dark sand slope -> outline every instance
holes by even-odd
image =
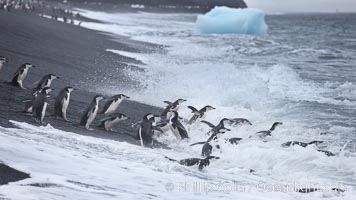
[[[38,67],[31,69],[24,83],[24,87],[33,88],[32,84],[46,74],[53,73],[62,79],[53,81],[52,86],[55,90],[51,96],[55,96],[65,86],[72,86],[76,89],[72,94],[68,112],[69,123],[50,117],[45,118],[45,122],[49,122],[55,128],[80,134],[138,144],[136,140],[122,133],[136,134],[136,129],[130,126],[132,122],[140,120],[146,112],[160,113],[162,109],[131,101],[124,101],[119,110],[131,118],[121,123],[114,133],[109,133],[101,130],[89,131],[74,125],[78,124],[83,111],[90,102],[95,94],[91,92],[91,88],[106,75],[105,81],[117,84],[118,88],[138,86],[135,82],[126,77],[122,70],[128,65],[124,62],[135,63],[139,61],[104,51],[108,49],[135,51],[151,51],[159,48],[155,45],[132,41],[125,38],[114,38],[108,35],[85,29],[81,27],[54,21],[34,15],[20,12],[7,12],[0,10],[0,55],[9,58],[9,63],[5,65],[0,73],[0,126],[11,127],[9,120],[25,122],[38,125],[31,116],[21,113],[24,105],[20,100],[27,97],[30,90],[21,90],[5,83],[10,80],[12,75],[22,63],[29,62]],[[51,114],[53,107],[53,101],[46,112]],[[112,77],[107,75],[113,73]]]

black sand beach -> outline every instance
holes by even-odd
[[[7,184],[10,182],[14,182],[28,178],[30,178],[29,174],[24,173],[10,167],[4,164],[0,163],[0,185]]]
[[[92,87],[105,76],[111,78],[111,83],[117,84],[118,88],[127,87],[138,87],[136,83],[126,76],[122,69],[129,66],[125,62],[137,63],[138,61],[107,52],[106,49],[124,50],[133,52],[152,51],[161,47],[150,44],[130,40],[124,37],[120,38],[101,33],[70,24],[56,21],[35,15],[19,11],[7,12],[0,9],[0,55],[8,58],[10,62],[5,65],[0,73],[0,92],[1,96],[0,105],[0,126],[7,127],[13,127],[9,120],[25,122],[39,126],[32,117],[21,112],[24,106],[21,100],[28,97],[34,82],[38,81],[42,76],[52,73],[60,77],[51,84],[55,91],[50,95],[54,98],[60,90],[66,86],[72,86],[76,89],[72,94],[71,100],[68,110],[69,123],[57,118],[46,117],[45,122],[49,123],[55,128],[84,135],[138,144],[136,140],[124,134],[135,135],[136,129],[131,127],[131,123],[140,120],[145,113],[150,112],[159,114],[162,109],[133,101],[124,101],[120,107],[119,111],[132,118],[123,122],[111,133],[99,130],[88,131],[75,125],[79,123],[82,113],[96,94],[92,92]],[[14,87],[6,83],[21,64],[28,62],[34,64],[36,68],[31,69],[24,83],[25,90]],[[46,113],[51,114],[53,108],[53,100],[50,106]]]

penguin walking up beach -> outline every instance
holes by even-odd
[[[19,87],[23,89],[26,89],[23,86],[23,82],[27,75],[30,68],[35,66],[29,63],[23,63],[14,74],[12,79],[11,82],[12,85]]]
[[[33,89],[35,90],[33,90],[34,92],[42,89],[46,87],[50,87],[53,80],[58,79],[60,78],[53,74],[48,74],[43,77],[42,78],[40,81],[34,83],[38,85]]]
[[[188,124],[192,124],[198,120],[204,120],[206,116],[208,111],[214,110],[215,108],[209,105],[208,105],[206,106],[205,106],[201,109],[199,110],[195,108],[192,106],[188,106],[188,108],[192,110],[193,115],[189,121],[188,120]]]
[[[67,111],[71,95],[71,92],[74,90],[73,87],[66,87],[60,91],[55,100],[54,107],[54,114],[55,116],[63,118],[65,121],[69,122],[69,120],[67,118]]]
[[[2,56],[0,56],[0,71],[1,73],[2,68],[6,62],[7,63],[8,63],[8,59]]]
[[[113,131],[113,126],[121,121],[128,119],[130,119],[127,116],[121,113],[115,113],[108,116],[103,118],[104,119],[100,119],[100,123],[99,128],[102,128],[106,130],[107,131]]]
[[[80,125],[85,127],[87,130],[91,130],[90,128],[90,124],[92,123],[96,116],[99,108],[99,104],[100,100],[105,99],[100,95],[96,95],[93,99],[90,105],[88,106],[83,115],[80,122]]]
[[[101,114],[108,115],[112,114],[117,111],[118,107],[119,107],[123,100],[131,98],[123,94],[118,94],[120,95],[116,95],[108,99],[107,103],[105,104],[103,110],[99,113]]]
[[[48,88],[50,87],[46,87],[41,90],[41,91],[36,97],[33,103],[32,109],[33,115],[34,116],[36,121],[42,123],[44,123],[43,122],[48,104],[47,100],[49,96],[48,97],[49,93],[54,89]]]

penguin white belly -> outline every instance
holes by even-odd
[[[66,114],[67,109],[69,104],[70,96],[70,92],[67,97],[68,98],[64,98],[62,106],[62,111],[61,109],[63,116],[64,117],[62,118],[67,119]]]
[[[21,88],[25,88],[23,86],[23,81],[26,77],[28,72],[28,68],[25,68],[22,74],[19,74],[17,80],[18,83]]]
[[[46,84],[43,85],[43,89],[45,87],[50,87],[53,79],[48,79],[48,82],[47,80]]]
[[[140,127],[138,131],[140,139],[141,146],[144,146],[143,142],[142,131],[142,127]]]
[[[43,122],[45,115],[45,114],[48,104],[47,102],[44,102],[44,104],[42,108],[41,117],[41,122]]]
[[[175,136],[177,139],[177,140],[181,140],[181,135],[180,137],[179,131],[176,127],[175,129],[171,124],[170,127],[170,128],[172,132]]]
[[[97,114],[98,109],[98,105],[97,107],[96,105],[93,113],[90,113],[90,114],[87,121],[86,126],[87,129],[89,129],[89,127],[92,122],[95,118]]]
[[[205,120],[206,116],[206,113],[202,113],[204,114],[200,117],[199,115],[197,119],[199,121],[201,121]]]
[[[113,102],[108,108],[106,112],[105,110],[105,115],[113,113],[117,110],[122,101],[123,100],[119,100],[115,102]]]

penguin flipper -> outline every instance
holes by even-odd
[[[113,100],[108,100],[105,104],[103,108],[98,114],[104,114],[108,109],[112,103]]]
[[[189,145],[192,146],[193,146],[201,144],[205,144],[206,142],[204,140],[203,142],[199,142],[191,144]]]
[[[214,127],[216,126],[211,123],[204,120],[201,121],[201,122],[207,125],[212,128],[216,128]]]
[[[192,106],[186,106],[193,111],[191,112],[195,114],[200,114],[198,110],[194,107]]]
[[[154,126],[152,126],[152,130],[155,130],[161,132],[159,133],[164,133],[164,132],[161,128]]]
[[[164,156],[165,158],[171,161],[176,162],[180,162],[176,160],[168,157],[166,156]]]
[[[169,106],[173,105],[173,103],[168,101],[162,101],[165,103],[169,105]]]

